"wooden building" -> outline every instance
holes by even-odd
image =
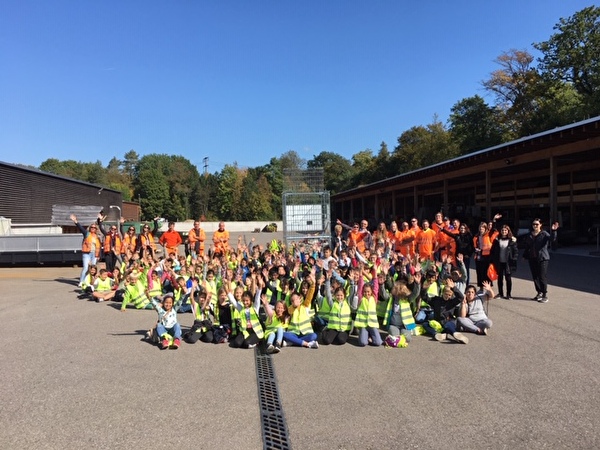
[[[101,209],[113,220],[117,220],[122,203],[122,196],[121,192],[96,185],[40,171],[35,169],[0,162],[0,216],[11,219],[13,224],[38,224],[73,225],[69,218],[69,206],[81,207],[73,211],[90,210],[89,217],[81,217],[82,223],[90,223]],[[53,216],[53,207],[56,205],[66,206],[65,211],[60,217]]]
[[[593,224],[600,223],[600,116],[587,120],[516,140],[427,167],[336,194],[332,196],[332,217],[347,222],[367,218],[373,229],[379,221],[390,222],[416,217],[432,219],[436,211],[461,219],[473,227],[482,219],[491,217],[498,212],[504,214],[504,220],[516,229],[528,227],[532,218],[539,217],[545,222],[558,220],[562,228],[583,234]]]

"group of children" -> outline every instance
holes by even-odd
[[[465,332],[487,335],[492,324],[485,312],[485,304],[495,296],[490,281],[482,280],[479,288],[467,283],[468,271],[462,254],[442,254],[434,258],[421,258],[396,251],[395,241],[388,236],[382,240],[374,239],[371,247],[361,249],[349,239],[342,239],[333,247],[319,242],[294,244],[288,249],[280,242],[273,241],[264,247],[255,244],[254,239],[247,245],[238,240],[237,249],[209,255],[195,254],[158,258],[149,252],[126,254],[112,272],[90,265],[82,284],[82,298],[88,296],[97,301],[120,301],[122,309],[156,309],[159,319],[145,336],[163,349],[180,347],[181,342],[226,343],[235,348],[252,348],[264,341],[267,353],[278,353],[285,345],[317,349],[321,345],[343,345],[355,334],[355,345],[406,347],[415,336],[426,335],[437,341],[447,340],[467,344],[469,340]],[[194,324],[183,333],[176,314],[193,313]]]

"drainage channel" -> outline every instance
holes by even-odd
[[[281,403],[271,355],[265,353],[263,346],[260,345],[255,348],[255,356],[261,424],[263,439],[263,448],[266,450],[286,450],[291,449],[289,441],[288,431]]]

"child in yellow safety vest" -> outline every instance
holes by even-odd
[[[243,292],[240,304],[231,292],[228,294],[229,300],[234,306],[236,310],[235,314],[238,324],[238,333],[231,342],[231,346],[235,348],[254,348],[264,336],[264,332],[259,319],[259,310],[261,301],[260,296],[262,288],[264,283],[260,280],[253,303],[252,292],[248,290]],[[256,277],[253,276],[253,287],[256,287]]]
[[[314,266],[311,271],[308,291],[303,298],[297,291],[292,293],[290,299],[290,305],[288,308],[288,312],[291,316],[287,331],[284,334],[284,339],[288,344],[308,348],[318,348],[317,335],[313,330],[312,325],[311,301],[314,293],[315,285],[315,280],[314,275],[315,271]]]
[[[267,340],[267,353],[279,353],[283,344],[283,337],[285,329],[288,327],[289,317],[285,303],[283,301],[279,301],[276,303],[274,308],[270,305],[268,295],[261,295],[261,300],[267,316],[265,337]]]
[[[371,338],[370,344],[374,346],[379,346],[383,343],[379,331],[379,325],[377,317],[376,303],[376,299],[378,295],[378,282],[374,287],[370,284],[364,284],[363,277],[360,277],[358,283],[359,300],[354,325],[359,334],[358,342],[359,346],[364,347],[369,343],[369,338]]]
[[[345,290],[339,285],[335,290],[334,297],[332,300],[330,279],[327,279],[325,286],[325,300],[329,306],[328,323],[322,334],[322,341],[324,345],[334,344],[335,345],[342,345],[347,342],[352,326],[351,308],[346,298]]]
[[[94,286],[94,290],[92,295],[96,302],[102,302],[110,300],[114,297],[116,292],[113,288],[113,280],[109,276],[107,269],[101,269],[99,272],[99,277],[95,281]]]

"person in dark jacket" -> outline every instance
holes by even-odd
[[[509,226],[505,224],[501,226],[499,236],[492,242],[491,259],[495,267],[498,274],[498,293],[495,298],[512,299],[512,279],[511,274],[516,270],[518,257],[518,253],[517,242]],[[506,280],[506,295],[504,295],[504,280]]]
[[[454,239],[456,243],[456,255],[461,254],[463,255],[463,261],[466,268],[467,276],[466,281],[466,285],[469,285],[470,277],[469,273],[471,258],[474,252],[473,241],[473,237],[467,225],[463,223],[458,225],[458,234],[455,233],[449,230],[444,229],[440,230]]]
[[[548,303],[547,288],[547,270],[550,257],[549,252],[549,248],[556,240],[557,234],[557,230],[559,226],[558,222],[554,222],[551,226],[551,232],[549,233],[542,229],[542,224],[541,219],[537,218],[532,221],[532,230],[525,240],[525,249],[523,257],[528,260],[533,280],[537,293],[533,299],[541,303]]]

